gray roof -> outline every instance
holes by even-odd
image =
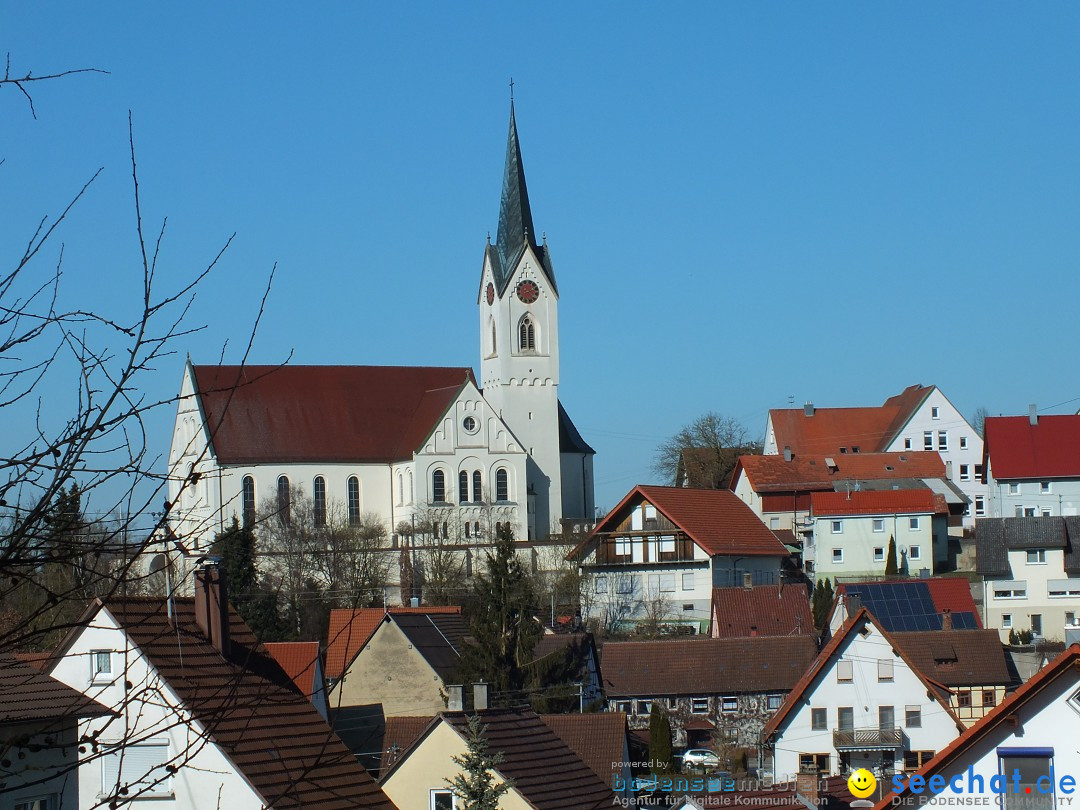
[[[1065,550],[1065,571],[1072,573],[1080,572],[1080,517],[1039,517],[984,518],[977,521],[976,532],[977,572],[985,576],[1009,575],[1008,551],[1016,549],[1055,549],[1060,548]]]
[[[595,450],[585,441],[565,410],[560,401],[558,407],[560,453],[595,454]]]
[[[453,678],[460,664],[462,644],[467,631],[464,619],[460,614],[388,614],[388,620],[395,622],[420,654],[438,674],[445,681]]]

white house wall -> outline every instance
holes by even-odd
[[[991,460],[991,468],[988,472],[989,516],[996,517],[1035,516],[1074,516],[1080,514],[1080,479],[1008,480],[994,479]],[[1044,481],[1049,487],[1049,492],[1044,492]]]
[[[922,567],[934,572],[936,562],[940,565],[947,553],[947,529],[944,517],[925,513],[921,515],[901,515],[815,516],[812,540],[815,579],[845,577],[884,576],[890,536],[895,538],[898,567],[903,570],[905,562],[910,575],[917,576]],[[833,562],[833,549],[841,549],[843,562]],[[833,533],[832,528],[833,521],[840,521],[842,529],[841,533]],[[919,529],[910,528],[909,518],[919,518]],[[920,558],[912,560],[910,556],[912,547],[919,548]],[[874,520],[882,520],[883,531],[873,531]],[[875,561],[876,548],[882,548],[884,558]]]
[[[1042,626],[1041,637],[1059,641],[1063,639],[1065,625],[1080,615],[1080,577],[1071,576],[1064,571],[1064,549],[1044,549],[1045,563],[1027,561],[1027,549],[1010,549],[1007,554],[1012,576],[986,578],[983,584],[984,592],[983,607],[985,627],[997,629],[1002,642],[1007,642],[1011,630],[1020,631],[1031,630],[1033,626],[1032,616],[1039,616]],[[1006,593],[1014,594],[1023,589],[1023,597],[998,595]],[[1050,597],[1051,591],[1060,594]]]

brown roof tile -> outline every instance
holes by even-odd
[[[54,726],[58,729],[68,722],[74,723],[77,718],[104,716],[115,713],[75,690],[45,674],[36,667],[11,655],[0,653],[0,724],[46,721],[57,721]]]
[[[340,678],[348,666],[367,642],[387,612],[397,615],[413,613],[428,614],[461,614],[461,606],[424,606],[418,607],[363,608],[354,610],[336,609],[331,611],[326,658],[326,678],[334,680]]]
[[[1014,679],[1010,676],[1004,651],[997,630],[943,630],[894,633],[891,637],[925,675],[949,687],[984,685],[1011,685]]]
[[[301,693],[310,698],[314,693],[315,681],[320,653],[318,642],[277,642],[263,644],[267,651],[271,654]]]
[[[932,478],[943,478],[946,474],[945,465],[937,451],[908,451],[904,452],[847,454],[843,455],[809,454],[795,455],[789,463],[783,455],[741,456],[733,476],[744,473],[755,492],[828,491],[844,481]],[[834,463],[831,468],[826,461],[830,457]]]
[[[725,638],[762,636],[814,635],[814,626],[807,589],[804,585],[796,583],[788,585],[761,585],[750,588],[742,587],[714,588],[712,597],[713,617],[711,634],[712,638]]]
[[[613,776],[622,774],[621,763],[625,760],[627,725],[626,714],[619,712],[602,712],[585,714],[541,714],[540,718],[601,780],[606,785],[613,785]]]
[[[433,721],[435,716],[394,716],[386,718],[383,736],[381,758],[379,768],[380,778],[419,738]]]
[[[610,698],[790,691],[814,660],[817,646],[811,636],[765,637],[666,640],[633,642],[607,642],[602,649],[602,669],[606,694]]]

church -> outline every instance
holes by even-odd
[[[486,244],[477,298],[480,354],[479,381],[471,368],[370,366],[258,366],[186,365],[169,458],[170,529],[184,553],[199,554],[235,518],[250,525],[270,508],[288,522],[293,504],[303,498],[315,527],[340,514],[352,524],[378,518],[391,536],[420,527],[446,541],[483,543],[500,523],[509,523],[520,541],[543,540],[594,516],[593,449],[585,442],[559,401],[558,288],[545,240],[536,241],[512,100],[496,242]]]

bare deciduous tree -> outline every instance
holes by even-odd
[[[652,468],[665,484],[713,489],[726,487],[739,455],[761,453],[761,444],[749,440],[746,428],[737,420],[712,411],[699,417],[659,444],[655,451]]]

